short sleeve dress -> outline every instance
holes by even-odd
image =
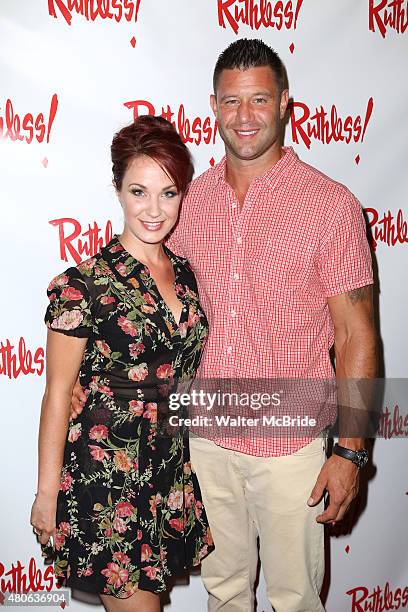
[[[148,269],[129,254],[115,235],[98,255],[62,273],[51,282],[48,289],[49,303],[45,317],[47,327],[57,332],[88,339],[80,371],[80,380],[87,396],[83,412],[69,424],[57,507],[54,569],[60,584],[91,592],[109,594],[119,598],[127,598],[139,588],[157,593],[166,589],[166,578],[182,573],[184,569],[198,564],[214,547],[196,476],[190,463],[188,439],[176,430],[171,433],[167,430],[169,410],[168,396],[176,381],[188,381],[194,377],[208,333],[207,321],[199,302],[195,278],[187,261],[165,248],[174,268],[176,293],[183,306],[179,324],[161,297]]]

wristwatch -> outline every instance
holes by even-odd
[[[367,450],[363,448],[356,451],[343,447],[336,443],[333,448],[333,453],[337,454],[337,455],[350,460],[360,469],[366,465],[368,461],[368,454]]]

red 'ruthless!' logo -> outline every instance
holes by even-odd
[[[406,607],[408,603],[408,585],[404,588],[396,588],[394,592],[389,588],[391,587],[387,581],[383,589],[378,585],[371,593],[367,587],[359,586],[353,588],[345,593],[351,597],[351,603],[350,612],[365,612],[369,610],[376,612],[381,612],[385,610],[392,610]]]
[[[206,144],[215,143],[218,126],[217,121],[208,116],[204,118],[199,117],[187,118],[184,105],[180,104],[176,114],[168,104],[166,109],[162,107],[160,115],[167,120],[172,123],[184,143],[193,143],[199,145],[202,141]],[[133,111],[133,118],[134,122],[140,115],[146,114],[151,115],[156,115],[156,111],[154,106],[151,102],[143,100],[136,100],[123,103],[125,107]]]
[[[107,221],[104,231],[104,235],[100,236],[102,231],[95,220],[92,225],[88,223],[88,227],[83,233],[80,222],[72,218],[61,218],[48,221],[52,225],[58,227],[59,231],[60,255],[61,260],[68,261],[68,253],[77,265],[85,258],[93,257],[105,245],[112,239],[112,226],[111,221]]]
[[[49,15],[55,18],[61,15],[70,26],[72,19],[74,13],[83,17],[88,21],[94,21],[97,19],[114,19],[117,23],[124,19],[129,22],[132,21],[137,22],[141,0],[48,0],[48,11]]]
[[[8,338],[4,341],[0,341],[0,375],[6,376],[11,379],[15,379],[22,375],[36,374],[40,376],[43,372],[44,368],[44,350],[41,346],[35,350],[34,355],[31,350],[27,349],[24,338],[20,337],[17,350],[15,352],[15,347]]]
[[[45,139],[48,144],[50,139],[51,131],[58,107],[58,99],[57,94],[53,94],[51,100],[48,115],[48,119],[42,112],[35,116],[31,113],[26,113],[23,117],[15,112],[11,99],[7,99],[5,107],[4,118],[0,116],[0,138],[8,139],[12,141],[24,141],[29,144],[33,141],[34,136],[37,142],[42,143]]]
[[[332,141],[341,141],[349,144],[352,140],[355,142],[363,142],[366,130],[373,111],[374,104],[373,97],[368,100],[364,121],[360,114],[353,118],[351,115],[344,118],[339,117],[336,106],[333,104],[329,113],[321,106],[315,109],[313,114],[307,104],[297,101],[292,103],[290,116],[293,142],[299,144],[299,137],[309,150],[313,139],[327,145]]]
[[[59,587],[56,583],[53,566],[49,566],[43,571],[37,567],[35,558],[31,557],[27,567],[19,560],[11,564],[11,568],[7,569],[0,561],[0,593],[13,593],[46,591],[50,591],[54,587]]]
[[[379,415],[379,426],[377,436],[383,437],[386,439],[390,439],[393,437],[408,437],[408,413],[400,413],[399,405],[396,404],[391,412],[387,405],[385,408]]]
[[[376,27],[384,39],[388,28],[392,29],[398,33],[404,33],[408,26],[408,0],[369,0],[369,30],[376,32]]]
[[[397,244],[404,244],[408,243],[408,223],[404,218],[402,209],[399,209],[396,214],[392,214],[389,210],[380,217],[380,216],[377,210],[373,208],[364,208],[365,212],[368,218],[368,224],[371,231],[371,240],[374,251],[377,247],[379,241],[380,242],[388,246],[394,246]]]
[[[227,23],[237,35],[239,31],[239,25],[242,24],[249,26],[252,30],[258,30],[263,27],[275,28],[280,31],[283,27],[287,29],[296,29],[298,16],[303,0],[278,1],[274,3],[270,0],[218,0],[218,22],[221,27],[226,28]]]

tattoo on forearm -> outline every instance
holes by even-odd
[[[363,287],[358,288],[351,291],[347,294],[352,304],[354,304],[368,300],[370,300],[372,295],[372,285],[368,285]]]

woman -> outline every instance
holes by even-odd
[[[162,242],[176,223],[182,196],[193,174],[190,154],[171,124],[162,118],[144,116],[115,135],[111,148],[114,184],[124,215],[124,230],[95,256],[55,277],[47,290],[50,301],[45,318],[48,327],[47,350],[47,380],[40,421],[38,489],[30,520],[45,550],[51,535],[54,539],[56,576],[68,586],[99,593],[107,610],[137,609],[146,612],[159,610],[159,593],[165,589],[165,579],[197,563],[214,548],[197,480],[189,461],[188,440],[176,431],[167,433],[168,395],[178,382],[192,378],[197,368],[208,331],[207,321],[199,303],[194,275],[186,260],[174,255]],[[88,399],[81,414],[69,423],[71,395],[78,373]]]

